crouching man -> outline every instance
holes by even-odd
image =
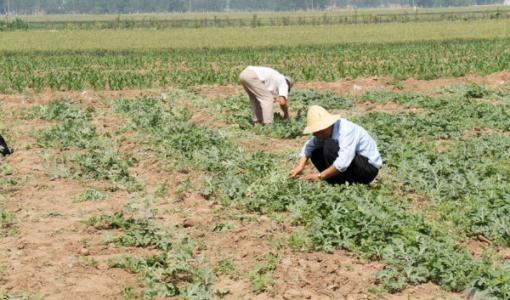
[[[307,116],[307,125],[303,132],[307,134],[313,133],[313,137],[306,142],[300,154],[300,158],[298,164],[288,175],[292,178],[296,178],[301,174],[307,163],[309,158],[319,172],[305,176],[305,180],[313,181],[324,180],[331,184],[358,183],[367,184],[373,181],[377,175],[382,165],[382,160],[376,144],[372,137],[360,126],[340,117],[337,115],[333,115],[320,106],[311,106],[308,111]]]

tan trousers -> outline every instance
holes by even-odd
[[[245,69],[240,75],[240,82],[243,87],[248,94],[251,102],[252,114],[252,119],[254,123],[260,123],[269,124],[273,122],[273,96],[270,91],[268,91],[263,82],[259,79],[257,75],[254,71],[249,69]]]

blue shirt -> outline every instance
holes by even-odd
[[[340,172],[344,172],[349,166],[356,155],[358,154],[368,158],[369,163],[378,169],[382,168],[382,160],[376,144],[372,137],[368,133],[365,129],[354,123],[342,118],[333,124],[333,129],[331,138],[338,141],[339,147],[338,157],[333,164],[336,169]],[[300,156],[305,156],[310,158],[313,151],[318,148],[322,147],[322,142],[314,136],[307,141],[301,151]]]

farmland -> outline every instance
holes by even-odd
[[[333,45],[341,43],[380,43],[426,41],[439,41],[457,39],[501,39],[510,37],[509,25],[510,19],[494,20],[462,21],[443,21],[426,23],[425,29],[422,23],[354,24],[349,25],[269,27],[247,28],[238,27],[220,28],[181,28],[166,30],[145,29],[123,30],[89,30],[31,31],[3,32],[1,36],[0,51],[51,51],[68,50],[72,51],[83,50],[89,51],[96,50],[169,49],[231,48],[288,47],[315,45]]]
[[[351,79],[367,76],[392,76],[400,80],[411,77],[419,79],[432,79],[448,76],[460,77],[469,74],[485,75],[508,69],[510,65],[509,39],[496,39],[486,41],[480,40],[437,42],[421,42],[385,44],[343,44],[331,46],[304,46],[289,48],[236,49],[232,50],[222,49],[171,50],[114,52],[101,50],[88,52],[78,52],[68,51],[60,52],[6,53],[0,61],[3,67],[0,73],[0,91],[7,93],[28,91],[102,89],[118,90],[128,88],[145,88],[174,86],[187,87],[205,84],[235,84],[246,60],[257,64],[274,66],[301,81],[333,81],[346,78]]]
[[[508,20],[431,21],[424,30],[422,23],[234,28],[35,31],[0,32],[0,131],[16,152],[0,162],[0,294],[5,299],[76,298],[156,299],[170,297],[186,299],[249,299],[253,298],[316,299],[396,299],[419,298],[464,299],[470,297],[505,299],[510,297],[510,48]],[[369,186],[334,186],[288,179],[288,174],[306,137],[301,135],[308,105],[319,104],[365,127],[376,139],[385,164],[378,179]],[[248,64],[270,65],[294,77],[298,83],[289,95],[292,118],[289,123],[276,116],[273,126],[251,127],[249,102],[237,82],[239,72]]]

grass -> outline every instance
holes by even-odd
[[[66,31],[7,32],[0,33],[0,51],[19,51],[23,52],[40,51],[87,50],[172,49],[220,48],[261,47],[331,45],[341,43],[374,43],[407,42],[427,40],[439,41],[453,39],[485,39],[506,38],[510,37],[510,20],[485,20],[481,21],[445,21],[430,23],[424,28],[423,23],[367,24],[327,26],[302,26],[280,27],[244,28],[211,28],[189,29],[155,30],[148,29],[134,30],[112,30]]]

